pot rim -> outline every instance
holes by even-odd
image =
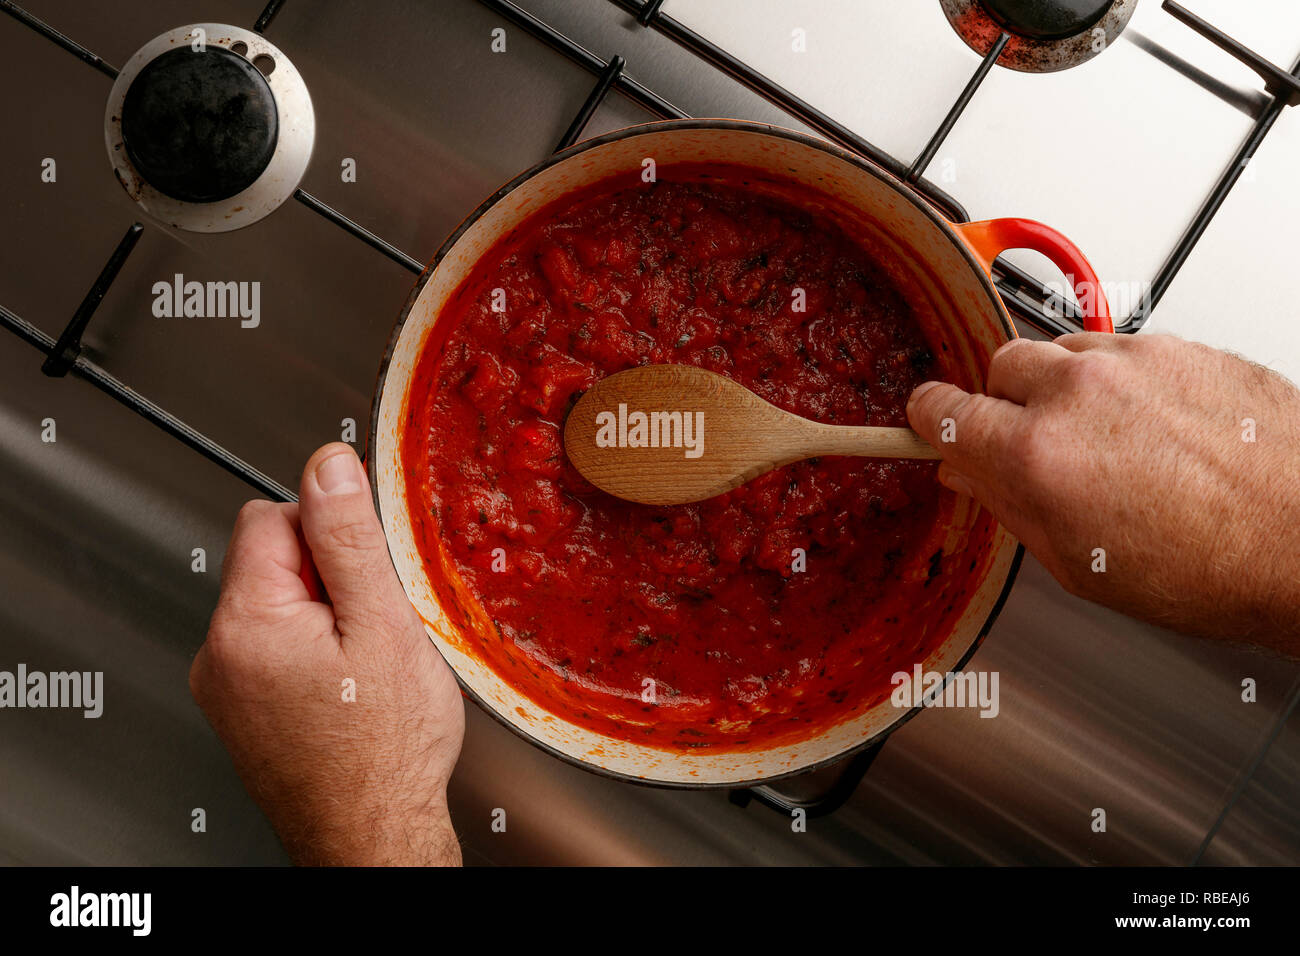
[[[622,139],[674,130],[725,129],[778,137],[826,152],[880,179],[929,218],[959,250],[987,292],[1005,333],[1012,339],[1018,335],[988,271],[953,224],[919,194],[883,167],[834,143],[777,125],[732,119],[687,119],[654,121],[628,126],[582,141],[556,153],[512,178],[484,199],[445,240],[417,280],[394,326],[383,354],[371,402],[367,449],[371,453],[377,443],[380,408],[394,351],[412,311],[430,277],[462,236],[505,196],[541,172],[586,151]],[[872,746],[878,745],[924,709],[921,703],[911,707],[879,732],[838,753],[804,767],[744,781],[713,782],[695,781],[662,781],[631,775],[579,759],[527,733],[485,702],[448,663],[463,694],[496,721],[533,746],[573,766],[607,778],[657,789],[686,790],[741,790],[803,776],[844,761]],[[979,632],[944,679],[943,687],[972,659],[999,616],[1015,582],[1026,549],[1017,540],[1005,582]],[[375,508],[382,521],[383,505],[378,490],[376,457],[368,452],[365,462]]]

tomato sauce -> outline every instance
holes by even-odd
[[[561,432],[567,409],[601,377],[647,362],[692,364],[729,376],[779,407],[819,421],[842,425],[905,425],[905,400],[916,384],[943,373],[909,303],[871,256],[842,230],[823,204],[791,202],[737,186],[738,167],[664,167],[654,185],[634,179],[599,184],[532,217],[488,252],[449,300],[417,364],[402,451],[413,524],[426,566],[442,594],[450,593],[446,575],[457,575],[492,627],[464,638],[512,686],[548,711],[592,730],[662,749],[742,750],[791,742],[837,724],[889,696],[891,675],[923,659],[948,632],[933,615],[923,627],[909,611],[925,604],[943,564],[943,498],[933,463],[835,458],[792,463],[714,500],[657,508],[617,500],[585,483],[563,453]]]

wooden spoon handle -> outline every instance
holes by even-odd
[[[828,426],[810,433],[806,439],[806,457],[832,456],[883,457],[935,460],[941,459],[941,453],[909,428],[866,426]]]

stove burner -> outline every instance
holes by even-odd
[[[205,23],[177,28],[151,40],[128,61],[114,83],[106,109],[106,143],[115,173],[129,196],[151,215],[178,228],[209,232],[230,231],[260,220],[293,195],[311,158],[315,128],[312,102],[300,74],[282,52],[259,34],[228,25]]]
[[[198,53],[187,46],[163,54],[145,65],[128,89],[122,108],[122,134],[128,156],[145,180],[165,194],[189,202],[211,202],[232,197],[252,184],[269,165],[278,137],[278,119],[274,97],[265,78],[251,63],[229,50],[211,46]]]
[[[1001,35],[1006,32],[1011,38],[997,61],[998,65],[1023,72],[1053,72],[1077,66],[1095,57],[1120,35],[1136,7],[1137,0],[941,0],[941,6],[955,30],[970,47],[982,56],[987,54]]]
[[[1009,31],[1028,38],[1043,40],[1057,40],[1081,34],[1096,24],[1110,8],[1112,0],[981,0],[991,17]]]

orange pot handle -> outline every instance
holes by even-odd
[[[1022,218],[1002,218],[964,224],[954,224],[956,229],[990,273],[995,259],[1005,250],[1021,248],[1034,250],[1046,256],[1064,273],[1074,289],[1083,311],[1083,324],[1087,331],[1110,333],[1114,331],[1107,300],[1098,277],[1085,256],[1073,242],[1056,230],[1042,223]]]

